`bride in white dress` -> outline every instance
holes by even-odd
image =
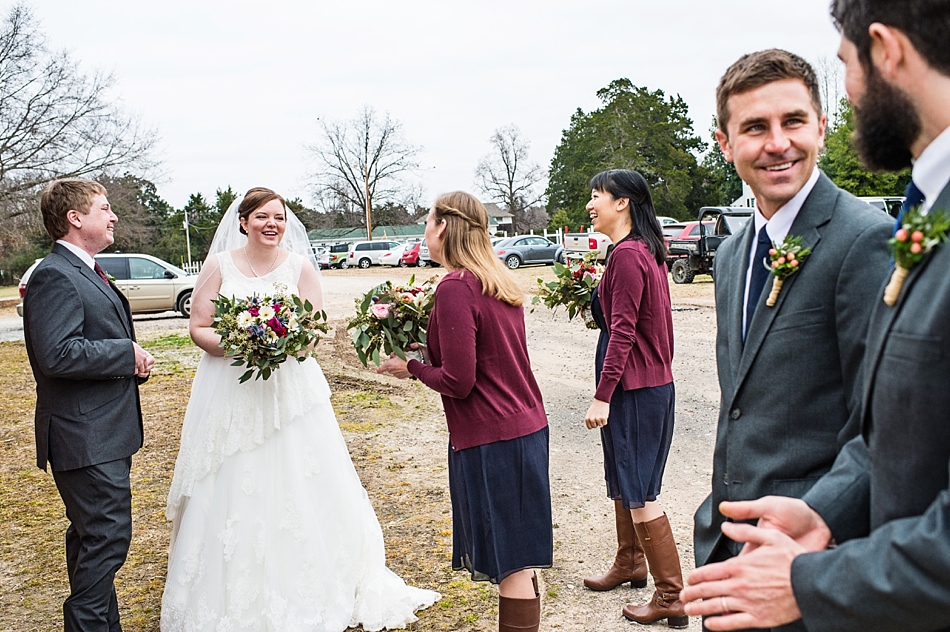
[[[312,262],[305,230],[273,190],[256,188],[234,203],[222,219],[195,290],[190,326],[191,338],[205,351],[199,363],[182,431],[182,440],[165,513],[173,525],[161,618],[161,631],[338,631],[361,624],[366,631],[400,628],[416,620],[415,610],[432,605],[440,594],[409,586],[386,567],[382,533],[372,506],[354,468],[331,406],[329,386],[316,359],[286,362],[266,380],[237,381],[245,368],[230,366],[232,360],[224,358],[212,325],[216,294],[241,297],[272,293],[278,282],[322,310],[320,277]]]

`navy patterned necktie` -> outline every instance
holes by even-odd
[[[767,225],[763,225],[758,234],[756,249],[751,262],[752,269],[749,283],[749,287],[745,326],[743,330],[743,341],[744,341],[758,302],[770,272],[765,261],[772,246],[767,230]]]
[[[926,198],[922,192],[912,180],[907,186],[905,194],[905,199],[901,207],[895,224],[894,233],[901,228],[904,216],[912,209],[921,205]]]

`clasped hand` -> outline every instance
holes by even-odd
[[[155,363],[154,357],[137,343],[133,341],[133,346],[135,357],[135,377],[145,378],[149,377]]]
[[[722,531],[728,538],[745,544],[740,555],[725,561],[700,567],[688,576],[689,586],[682,591],[681,596],[687,614],[693,616],[710,616],[703,624],[710,630],[728,630],[781,626],[802,617],[791,586],[791,564],[799,554],[826,549],[831,539],[831,533],[823,519],[802,500],[782,497],[770,496],[754,501],[721,503],[720,510],[723,515],[734,520],[744,521],[758,519],[757,526],[732,522],[722,523]]]

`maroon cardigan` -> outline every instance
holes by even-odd
[[[612,251],[598,290],[599,298],[610,336],[604,364],[594,398],[608,403],[619,382],[625,390],[665,385],[673,381],[671,366],[673,354],[673,333],[670,295],[666,263],[658,263],[643,241],[632,239],[619,243]]]
[[[452,447],[456,451],[476,446],[525,436],[548,426],[539,387],[532,372],[527,350],[523,307],[510,305],[482,293],[481,283],[473,273],[453,270],[438,283],[427,334],[429,366],[412,359],[408,363],[409,372],[431,388],[441,393]]]

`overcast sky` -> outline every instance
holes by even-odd
[[[714,109],[714,88],[723,71],[743,53],[770,47],[783,47],[812,61],[835,58],[838,37],[828,15],[829,0],[697,0],[570,2],[560,0],[349,2],[314,0],[165,0],[149,2],[122,0],[36,0],[31,4],[52,49],[67,49],[84,68],[113,71],[123,105],[159,131],[161,168],[158,191],[173,205],[180,208],[194,191],[213,197],[215,189],[232,186],[240,192],[259,184],[312,204],[307,175],[314,165],[303,146],[319,139],[319,118],[351,118],[366,103],[402,122],[407,140],[422,147],[419,175],[429,203],[438,192],[456,189],[474,190],[473,174],[495,128],[516,123],[532,144],[532,158],[546,168],[574,110],[598,108],[595,92],[616,78],[627,77],[636,85],[681,95],[689,105],[695,128],[706,139]],[[0,0],[6,11],[13,3]]]

